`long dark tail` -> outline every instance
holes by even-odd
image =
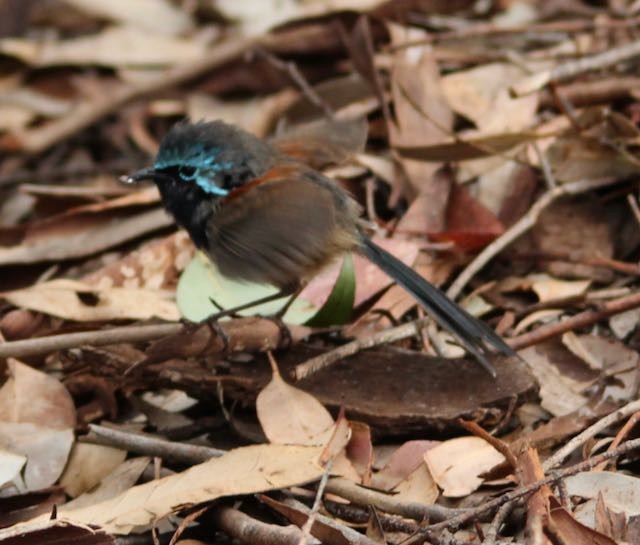
[[[412,269],[373,242],[363,235],[360,252],[379,267],[405,289],[424,307],[440,326],[454,334],[463,346],[495,377],[496,371],[487,356],[491,353],[491,348],[500,353],[507,355],[515,355],[514,351],[488,326],[468,313]]]

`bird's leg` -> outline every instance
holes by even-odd
[[[267,303],[291,295],[293,295],[285,305],[284,310],[286,311],[299,292],[299,288],[285,287],[275,293],[250,302],[246,303],[227,309],[223,309],[208,316],[204,321],[213,321],[226,316],[234,316],[240,311]],[[217,308],[221,308],[216,302],[212,301],[212,302]],[[282,308],[277,314],[277,316],[282,316]]]
[[[293,303],[298,297],[304,288],[301,285],[294,288],[289,298],[285,304],[280,310],[275,313],[274,317],[279,318],[277,319],[282,319],[289,309]]]

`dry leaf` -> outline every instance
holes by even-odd
[[[102,479],[97,487],[82,494],[73,500],[66,503],[64,508],[70,510],[93,505],[113,498],[123,493],[132,487],[138,480],[151,461],[150,457],[138,457],[129,459],[123,462],[110,473]]]
[[[65,492],[73,498],[92,488],[124,461],[127,455],[126,451],[107,446],[84,443],[76,443],[71,451],[67,465],[58,483],[65,488]]]
[[[96,34],[56,41],[36,41],[19,38],[5,38],[0,41],[0,52],[8,56],[14,57],[32,66],[43,67],[66,65],[96,65],[110,67],[137,67],[141,68],[162,67],[195,61],[204,57],[206,50],[206,44],[198,40],[177,38],[144,32],[132,26],[110,27]]]
[[[0,448],[0,494],[3,486],[17,478],[27,460],[26,456],[19,455]]]
[[[393,452],[386,463],[383,468],[374,475],[372,481],[372,486],[379,489],[391,491],[400,483],[406,479],[424,464],[424,454],[429,450],[440,444],[438,441],[414,440],[403,444]]]
[[[89,506],[66,510],[63,505],[58,511],[59,518],[77,523],[96,525],[106,532],[118,534],[127,534],[134,530],[143,528],[181,508],[227,496],[249,494],[303,484],[319,478],[324,470],[316,463],[322,449],[317,447],[265,444],[234,449],[223,456],[192,467],[180,473],[130,488],[114,498]]]
[[[476,490],[484,482],[480,475],[490,470],[504,461],[504,456],[488,443],[479,437],[461,437],[448,440],[425,452],[424,458],[428,468],[435,481],[443,491],[443,495],[447,497],[463,497]]]
[[[520,350],[519,354],[527,363],[540,385],[541,406],[555,416],[562,416],[573,412],[584,406],[587,402],[587,398],[579,393],[582,384],[561,373],[556,366],[551,363],[544,344]]]
[[[76,422],[75,408],[70,395],[64,386],[57,380],[14,359],[8,358],[9,378],[0,390],[0,447],[27,460],[25,468],[21,475],[17,475],[14,481],[14,486],[5,490],[8,494],[36,490],[48,487],[55,483],[64,469],[74,438],[73,429]]]
[[[63,1],[88,14],[93,15],[123,24],[138,27],[140,32],[171,35],[181,34],[191,29],[193,23],[186,10],[178,8],[167,0],[110,0],[106,2],[99,0],[65,0]]]
[[[0,390],[0,421],[18,423],[30,423],[53,429],[62,430],[73,428],[76,423],[76,416],[74,403],[68,391],[58,380],[15,359],[8,358],[9,377]]]
[[[73,429],[53,429],[26,422],[24,423],[0,422],[0,447],[28,459],[22,474],[13,481],[15,488],[5,489],[8,495],[12,495],[18,492],[23,493],[47,488],[57,482],[66,464],[74,439]]]
[[[430,505],[436,502],[439,495],[438,487],[426,464],[424,462],[394,488],[394,499],[399,502],[416,502],[420,504]]]
[[[0,297],[16,306],[76,321],[101,321],[131,319],[145,320],[155,317],[171,321],[180,320],[180,314],[172,292],[161,290],[126,288],[115,287],[104,289],[95,288],[85,283],[66,279],[58,279],[38,284],[23,289],[0,293]]]
[[[576,510],[576,518],[582,523],[595,529],[595,519],[596,505],[598,497],[602,497],[608,509],[624,513],[629,517],[640,515],[640,481],[634,476],[617,472],[605,471],[583,472],[567,478],[566,483],[568,493],[572,496],[576,496],[590,500],[579,506]]]
[[[260,392],[256,400],[256,409],[259,421],[265,434],[271,443],[282,444],[307,445],[325,445],[331,437],[334,431],[334,421],[331,415],[315,397],[295,387],[287,384],[283,379],[274,365],[272,378],[268,385]]]

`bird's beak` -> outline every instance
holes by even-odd
[[[135,184],[141,181],[146,180],[155,180],[158,176],[159,173],[152,167],[147,167],[131,174],[119,177],[121,182],[127,184]]]

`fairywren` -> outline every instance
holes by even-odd
[[[360,207],[345,190],[301,160],[295,148],[304,149],[305,142],[289,141],[285,147],[262,140],[232,125],[216,122],[177,123],[162,140],[153,166],[130,175],[125,181],[131,183],[146,179],[153,180],[158,187],[165,207],[188,232],[194,242],[217,266],[223,275],[242,280],[271,284],[290,294],[304,285],[320,270],[344,252],[355,251],[372,261],[412,295],[442,327],[454,334],[462,345],[494,376],[495,371],[488,358],[493,350],[506,355],[514,355],[512,349],[488,326],[470,315],[412,269],[373,242],[365,233],[364,224],[360,219]]]

